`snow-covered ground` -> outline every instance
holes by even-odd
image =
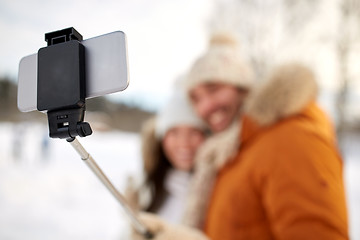
[[[121,209],[119,204],[85,164],[69,143],[64,140],[47,138],[47,126],[29,123],[20,125],[6,124],[0,124],[0,239],[19,240],[26,239],[30,240],[55,239],[124,239],[128,230],[126,218]],[[141,163],[139,155],[139,140],[138,135],[120,132],[96,133],[86,138],[79,138],[79,140],[118,189],[123,190],[128,175],[140,175]]]
[[[345,185],[347,194],[348,210],[350,225],[350,235],[352,240],[360,240],[360,135],[354,135],[349,135],[345,137],[342,144],[344,159],[345,159],[344,174]]]
[[[129,229],[127,220],[118,203],[80,158],[66,140],[48,139],[47,134],[47,126],[36,123],[17,124],[3,123],[0,126],[0,239],[8,240],[81,239],[91,240],[100,239],[126,239]],[[141,165],[138,135],[116,131],[108,132],[99,132],[95,131],[92,136],[79,140],[118,189],[123,191],[128,175],[134,175],[141,178]],[[344,171],[349,209],[350,231],[353,240],[360,240],[360,136],[349,136],[345,142],[345,167]]]

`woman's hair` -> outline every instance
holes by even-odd
[[[158,150],[157,152],[159,153],[158,160],[159,161],[157,165],[150,174],[148,174],[146,181],[150,188],[151,188],[152,196],[151,201],[149,205],[145,210],[145,211],[152,212],[156,212],[162,205],[168,194],[164,186],[165,179],[167,171],[172,168],[172,166],[168,159],[167,159],[165,155],[161,144],[158,145]]]

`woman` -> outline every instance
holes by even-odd
[[[145,180],[140,189],[136,190],[127,189],[127,195],[130,201],[137,209],[155,213],[168,221],[174,223],[180,223],[183,216],[185,206],[185,202],[193,168],[193,160],[198,149],[205,139],[206,134],[205,125],[194,113],[188,101],[183,93],[177,93],[172,98],[156,117],[147,121],[144,125],[142,132],[142,155],[144,162]]]

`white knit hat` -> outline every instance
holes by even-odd
[[[201,130],[205,130],[206,126],[202,120],[198,118],[191,106],[189,101],[183,91],[180,91],[175,93],[164,108],[158,113],[156,119],[155,132],[157,139],[162,139],[165,135],[168,130],[176,126],[183,125],[191,126],[197,128]]]
[[[212,36],[207,52],[196,60],[189,72],[185,85],[186,90],[188,91],[199,84],[207,82],[218,82],[227,83],[239,87],[247,89],[251,88],[253,81],[253,73],[251,69],[241,57],[238,48],[238,44],[235,38],[231,33],[217,33]]]

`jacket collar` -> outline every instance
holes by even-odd
[[[300,112],[312,101],[314,101],[317,95],[318,87],[313,73],[308,68],[296,63],[279,66],[268,79],[251,93],[245,107],[246,114],[256,122],[260,126],[268,126],[273,124],[282,119]]]
[[[271,76],[267,80],[252,91],[245,105],[245,115],[242,119],[241,145],[257,134],[262,129],[275,124],[281,120],[301,113],[307,112],[306,108],[314,101],[317,95],[318,87],[314,75],[309,69],[298,63],[292,63],[277,67]]]

